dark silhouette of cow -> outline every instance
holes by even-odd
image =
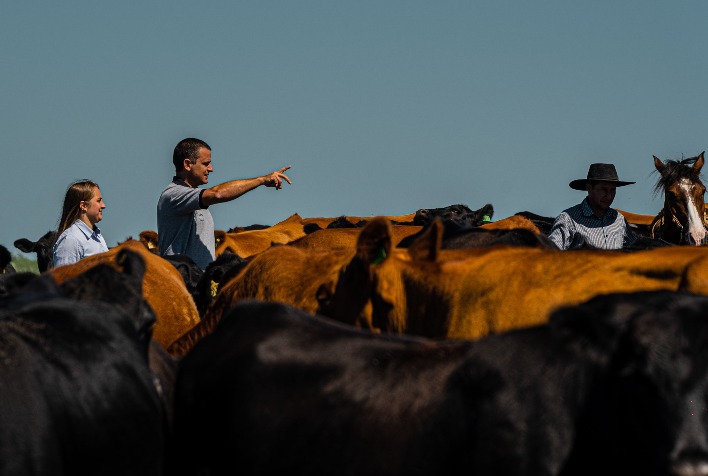
[[[180,255],[166,255],[162,257],[176,268],[184,280],[187,289],[190,294],[196,303],[199,301],[199,291],[198,284],[203,275],[203,270],[194,262],[192,258],[186,255],[178,254]]]
[[[196,290],[194,294],[195,300],[200,316],[203,316],[206,310],[213,300],[221,285],[237,275],[249,261],[231,252],[224,252],[213,261],[207,265],[199,280],[196,285]]]
[[[49,275],[39,276],[0,299],[0,447],[0,474],[5,476],[73,474],[132,475],[162,475],[166,424],[165,412],[148,366],[147,355],[155,315],[142,298],[139,288],[144,270],[139,263],[123,261],[128,271],[121,273],[107,266],[91,275],[71,280],[59,287]],[[102,288],[109,301],[97,297]]]
[[[15,273],[15,268],[11,265],[12,256],[8,249],[4,246],[0,244],[0,275],[12,273]]]
[[[214,332],[199,342],[181,362],[176,388],[174,445],[168,450],[167,471],[171,474],[285,474],[294,470],[307,475],[430,475],[463,473],[478,475],[703,475],[708,464],[708,320],[708,298],[664,291],[600,296],[578,306],[563,308],[554,314],[549,324],[493,336],[478,341],[452,340],[438,341],[368,333],[278,303],[241,302],[224,316]]]
[[[116,264],[120,269],[119,273],[110,265],[101,263],[59,285],[64,295],[80,301],[108,303],[126,315],[133,316],[142,315],[145,321],[154,320],[154,312],[142,296],[142,282],[146,267],[142,257],[129,249],[123,249],[116,255]],[[153,382],[163,404],[167,425],[171,421],[174,381],[177,369],[177,362],[165,349],[152,339],[149,339],[149,344],[145,349],[147,362],[153,376]],[[149,335],[152,336],[152,324],[149,328]]]

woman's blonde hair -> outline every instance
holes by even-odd
[[[57,233],[57,237],[63,233],[68,228],[80,217],[81,213],[80,203],[83,201],[89,202],[93,197],[95,189],[99,188],[95,182],[88,180],[82,180],[73,183],[69,186],[66,192],[63,204],[62,212]]]

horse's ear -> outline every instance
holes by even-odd
[[[700,171],[704,164],[704,155],[705,151],[703,151],[698,157],[696,161],[693,166],[694,170],[698,172]]]
[[[655,156],[653,156],[655,168],[656,168],[662,175],[665,167],[665,164],[659,158]]]

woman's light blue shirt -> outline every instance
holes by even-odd
[[[54,267],[74,263],[88,256],[107,251],[109,250],[99,228],[95,224],[92,231],[82,220],[78,219],[61,234],[53,248],[53,263]]]

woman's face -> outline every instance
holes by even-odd
[[[91,225],[94,225],[102,220],[102,210],[107,207],[104,202],[99,188],[95,186],[92,197],[88,202],[84,202],[85,206],[85,214],[86,218]]]

